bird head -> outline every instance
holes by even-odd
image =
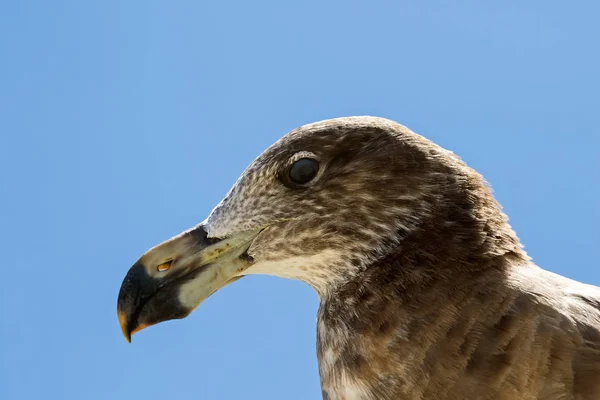
[[[118,315],[124,335],[129,340],[132,333],[162,321],[185,317],[205,299],[220,288],[247,274],[266,274],[305,281],[322,297],[345,280],[349,279],[376,258],[383,256],[428,215],[444,195],[440,188],[455,182],[458,169],[466,168],[456,157],[397,123],[376,117],[351,117],[318,122],[293,130],[271,146],[248,167],[225,197],[199,225],[150,249],[131,267],[124,280],[118,297]]]

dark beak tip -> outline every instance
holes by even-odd
[[[170,280],[156,278],[149,275],[142,263],[138,261],[128,272],[122,283],[117,300],[117,314],[122,334],[127,342],[131,344],[131,336],[148,327],[165,321],[184,318],[194,310],[181,303],[178,297],[181,283],[193,278],[197,274],[189,274],[177,279],[177,277]]]
[[[131,337],[137,327],[137,314],[139,311],[140,294],[142,290],[152,290],[156,285],[146,271],[144,265],[138,261],[131,267],[123,281],[119,293],[117,303],[117,311],[120,328],[125,339],[128,343],[131,343]]]
[[[118,313],[119,324],[123,335],[125,339],[128,343],[131,343],[131,333],[130,331],[126,313],[120,310],[118,310],[117,315]]]

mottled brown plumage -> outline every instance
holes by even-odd
[[[428,399],[451,400],[477,399],[600,400],[600,289],[547,272],[533,265],[483,179],[454,155],[393,121],[371,117],[352,117],[319,122],[293,130],[256,159],[206,221],[191,231],[164,243],[146,253],[128,275],[119,299],[120,319],[126,335],[151,323],[187,315],[206,295],[196,295],[198,288],[192,281],[206,269],[215,270],[217,263],[206,250],[244,234],[245,251],[233,270],[224,260],[230,271],[222,281],[250,274],[268,274],[303,280],[315,289],[322,300],[318,313],[317,351],[324,398],[329,400],[374,399]],[[176,304],[155,303],[139,300],[138,281],[169,279],[181,285]],[[289,166],[302,157],[318,160],[320,172],[306,185],[289,184]],[[168,259],[176,259],[171,278],[160,275],[153,268]],[[145,284],[167,297],[179,288],[173,284]],[[134,286],[137,298],[130,297]]]

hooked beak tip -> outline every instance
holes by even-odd
[[[128,328],[127,319],[126,315],[122,311],[118,311],[118,316],[119,322],[121,329],[126,341],[131,344],[131,333]]]

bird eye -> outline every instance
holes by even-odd
[[[316,176],[319,169],[319,165],[317,161],[313,159],[309,158],[303,158],[298,160],[292,164],[289,170],[289,177],[290,181],[296,184],[304,184],[309,182]]]

